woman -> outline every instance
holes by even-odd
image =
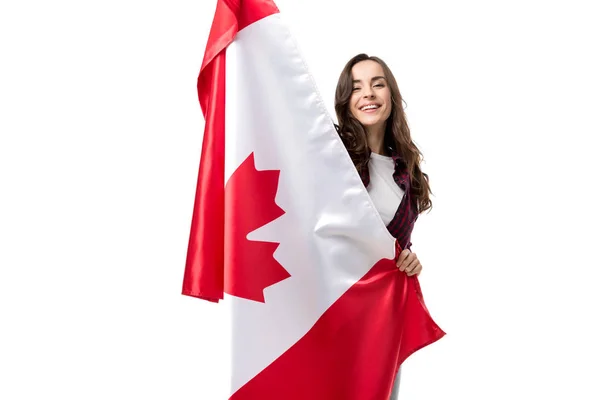
[[[338,81],[335,98],[335,109],[339,123],[336,127],[355,165],[380,216],[402,250],[397,259],[398,269],[410,276],[418,276],[423,269],[415,253],[410,252],[410,236],[418,214],[431,208],[430,189],[427,175],[420,170],[422,155],[412,140],[402,104],[402,98],[393,74],[384,61],[377,57],[360,54],[351,59],[344,68]],[[390,400],[397,399],[400,377],[400,369],[395,380]]]

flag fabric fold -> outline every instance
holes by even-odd
[[[414,352],[441,338],[445,334],[432,319],[425,305],[417,277],[409,277],[396,268],[394,260],[400,249],[377,213],[337,133],[302,56],[273,2],[269,0],[219,0],[198,80],[199,101],[206,121],[182,293],[211,301],[225,300],[232,317],[231,399],[304,399],[387,400],[399,365]]]

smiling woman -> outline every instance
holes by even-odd
[[[350,112],[367,130],[375,132],[384,132],[386,121],[389,118],[391,110],[391,95],[389,87],[383,73],[381,65],[374,61],[368,60],[358,63],[352,67],[353,87],[350,102]],[[383,141],[383,136],[368,135],[367,140],[371,142],[369,147],[377,153],[384,154]]]
[[[375,207],[391,235],[395,237],[400,251],[396,262],[400,271],[415,277],[421,273],[422,266],[415,253],[410,252],[411,243],[410,238],[418,214],[431,208],[430,189],[427,175],[420,170],[422,155],[412,140],[402,104],[402,98],[396,81],[391,71],[384,61],[377,57],[359,54],[348,62],[341,73],[336,90],[335,107],[339,125],[336,127],[359,173]],[[400,365],[396,371],[389,371],[396,375],[393,387],[391,391],[390,400],[397,400],[400,380]]]

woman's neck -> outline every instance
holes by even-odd
[[[378,154],[385,155],[385,151],[384,140],[385,132],[383,128],[375,129],[371,130],[367,129],[367,139],[368,145],[371,151]]]

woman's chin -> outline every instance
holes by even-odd
[[[372,119],[368,118],[370,119],[363,119],[358,121],[365,127],[369,127],[370,128],[378,125],[382,123],[383,122],[379,120],[381,119]]]

